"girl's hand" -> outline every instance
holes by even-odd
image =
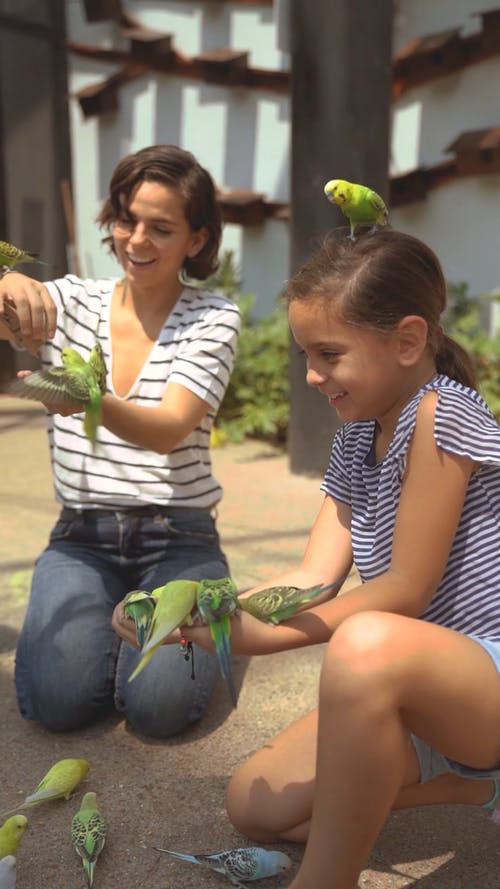
[[[259,620],[246,612],[239,610],[231,616],[231,647],[233,654],[255,655],[260,654],[272,653],[281,649],[281,641],[283,634],[283,629]],[[192,624],[194,625],[181,627],[182,636],[187,640],[197,644],[211,652],[215,651],[208,626]]]
[[[41,344],[55,335],[57,316],[56,307],[48,290],[43,283],[17,272],[4,275],[0,280],[0,318],[13,334],[17,343],[35,355]]]

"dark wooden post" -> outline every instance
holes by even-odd
[[[291,272],[295,271],[327,231],[346,222],[340,211],[326,200],[323,193],[324,184],[331,178],[341,178],[369,185],[386,198],[388,193],[389,120],[391,87],[392,0],[378,0],[374,4],[363,0],[315,0],[289,0],[292,75],[291,254]],[[327,406],[325,397],[306,387],[304,359],[291,342],[291,415],[288,446],[291,471],[320,476],[326,468],[333,434],[338,424],[335,412]]]

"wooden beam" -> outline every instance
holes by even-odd
[[[345,219],[323,194],[324,183],[337,176],[359,182],[369,182],[384,198],[388,196],[389,122],[391,91],[391,48],[393,0],[378,0],[366,3],[350,0],[331,0],[317,5],[312,15],[310,0],[290,0],[292,85],[291,238],[291,273],[297,270],[328,230],[338,225],[345,225]],[[292,472],[321,476],[326,469],[334,433],[340,423],[334,411],[328,408],[325,397],[306,384],[304,359],[293,344],[290,350],[291,408],[288,447]]]

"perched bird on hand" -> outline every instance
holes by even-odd
[[[132,681],[149,662],[157,649],[162,643],[174,630],[183,625],[192,622],[191,612],[196,602],[196,596],[199,584],[195,581],[182,579],[167,582],[164,586],[154,589],[152,595],[156,602],[145,643],[141,650],[143,656],[130,676],[128,682]]]
[[[7,268],[13,268],[19,264],[35,262],[39,261],[37,254],[27,252],[5,241],[0,241],[0,267]]]
[[[166,853],[176,858],[206,867],[227,877],[234,886],[241,887],[244,882],[249,882],[282,874],[292,866],[292,861],[285,853],[254,846],[231,849],[210,854],[190,855],[156,847],[157,851]]]
[[[36,806],[44,802],[61,798],[69,799],[73,790],[85,777],[89,769],[89,763],[83,759],[68,758],[60,760],[53,765],[42,779],[33,793],[27,796],[22,803],[0,817],[4,817],[16,811]]]
[[[150,592],[142,590],[133,590],[128,593],[124,601],[124,611],[126,616],[133,619],[136,627],[136,640],[141,649],[144,646],[156,605],[156,597]]]
[[[15,815],[8,818],[0,828],[0,860],[9,855],[14,855],[21,839],[26,829],[28,821],[25,815]]]
[[[256,592],[247,597],[238,597],[238,603],[240,608],[261,620],[276,624],[293,616],[298,609],[304,604],[319,595],[331,589],[335,584],[324,586],[320,584],[306,588],[301,588],[290,586],[274,586]]]
[[[91,351],[87,361],[73,348],[63,348],[61,352],[61,366],[50,366],[47,370],[34,372],[9,384],[7,390],[10,394],[35,400],[40,400],[46,405],[66,404],[80,406],[84,411],[84,430],[91,443],[95,444],[98,427],[101,421],[102,405],[102,396],[106,389],[106,367],[101,345],[98,341]]]
[[[106,823],[98,807],[95,792],[87,792],[84,796],[80,808],[73,818],[71,828],[71,837],[75,850],[81,858],[89,889],[93,886],[94,876],[97,859],[104,846],[106,837]]]
[[[227,683],[233,707],[236,707],[237,699],[231,667],[231,615],[238,609],[237,589],[232,579],[228,577],[216,579],[204,579],[200,581],[197,594],[197,606],[199,614],[204,623],[208,624],[218,660],[221,673]]]
[[[0,860],[0,889],[15,889],[16,883],[16,858],[11,853]]]
[[[337,204],[350,223],[350,237],[354,240],[355,226],[359,224],[368,224],[374,227],[387,225],[388,221],[388,210],[382,198],[374,191],[368,187],[339,179],[334,179],[327,182],[324,188],[325,195],[331,202]]]

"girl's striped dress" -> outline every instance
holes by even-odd
[[[392,440],[384,459],[378,464],[374,458],[375,420],[347,423],[336,433],[328,468],[321,488],[326,493],[350,505],[352,509],[352,540],[355,564],[363,582],[379,575],[390,567],[394,526],[409,447],[415,426],[417,410],[420,400],[427,391],[434,390],[438,395],[434,433],[438,446],[448,452],[469,457],[480,465],[470,478],[460,521],[442,580],[422,618],[480,638],[500,641],[500,427],[482,398],[477,392],[443,375],[437,375],[417,393],[402,411]]]

